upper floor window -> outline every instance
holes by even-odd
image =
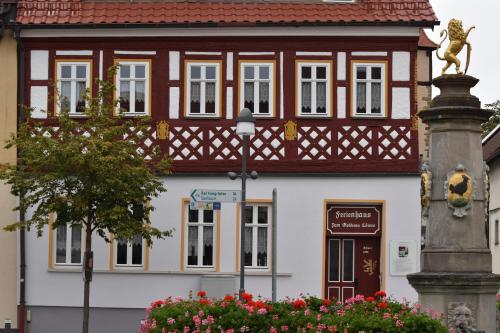
[[[191,209],[188,204],[186,206],[188,211],[187,226],[187,267],[213,268],[215,265],[214,261],[215,247],[215,236],[214,211],[207,209]]]
[[[250,109],[255,116],[274,116],[274,105],[275,93],[274,78],[275,74],[274,65],[274,61],[266,62],[254,62],[242,61],[240,64],[240,85],[239,96],[240,100],[239,104],[241,109],[246,108]]]
[[[259,205],[255,204],[246,206],[245,221],[244,225],[245,229],[245,239],[244,250],[245,266],[251,268],[268,268],[270,248],[270,236],[269,229],[271,222],[271,205]]]
[[[55,263],[61,265],[82,265],[82,247],[83,239],[82,226],[77,224],[68,224],[64,225],[60,225],[56,227],[55,258]]]
[[[118,104],[124,115],[143,115],[150,114],[150,83],[151,79],[150,74],[151,66],[149,60],[117,60],[116,62],[118,66],[116,81],[116,96],[119,102]]]
[[[126,241],[128,240],[118,239],[116,242],[116,256],[115,260],[116,266],[120,266],[139,267],[143,266],[144,260],[143,258],[144,254],[144,242],[141,236],[136,236],[131,239],[133,240]]]
[[[186,88],[185,100],[186,114],[188,116],[207,116],[216,117],[220,116],[221,100],[220,96],[221,92],[220,81],[221,83],[221,69],[220,62],[204,62],[188,61],[186,67],[187,68],[185,89]]]
[[[58,101],[56,104],[57,112],[63,110],[68,111],[70,115],[83,115],[85,111],[86,103],[85,99],[86,91],[90,91],[91,85],[90,74],[91,70],[91,61],[62,61],[58,60],[56,63],[56,76],[58,95],[57,93]]]
[[[352,67],[353,73],[352,72],[353,78],[352,86],[353,114],[355,116],[385,116],[386,110],[386,79],[386,63],[354,63]]]
[[[297,115],[302,116],[331,116],[331,62],[315,62],[305,61],[303,62],[297,62],[297,83],[296,87],[297,95]]]

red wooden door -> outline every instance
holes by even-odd
[[[380,257],[380,239],[377,237],[347,237],[343,238],[327,238],[326,287],[326,297],[331,299],[335,298],[343,301],[358,294],[369,296],[373,295],[380,287],[379,267]]]

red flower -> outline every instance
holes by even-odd
[[[209,300],[205,298],[201,298],[203,299],[200,299],[199,303],[201,304],[199,305],[206,305],[210,304]]]
[[[304,308],[306,307],[306,304],[304,300],[300,299],[296,299],[293,304],[293,306],[295,309]]]
[[[260,301],[256,301],[255,303],[255,307],[259,309],[262,308],[266,308],[266,304],[262,301],[258,300]]]
[[[234,300],[234,297],[230,295],[226,295],[224,298],[224,302],[225,301],[229,302]]]
[[[249,293],[244,293],[243,292],[242,297],[247,303],[253,299],[253,295]]]
[[[322,302],[323,305],[325,306],[329,306],[331,304],[331,300],[327,299],[323,299]]]
[[[368,302],[374,302],[375,300],[375,298],[370,296],[371,297],[367,297],[366,300]]]
[[[383,309],[387,308],[388,305],[387,304],[384,300],[383,302],[380,302],[377,306],[380,308],[385,308]]]
[[[202,298],[206,296],[206,292],[202,290],[200,290],[197,294],[198,297]]]
[[[382,298],[386,297],[386,293],[383,291],[377,291],[375,294],[376,297],[380,297]]]

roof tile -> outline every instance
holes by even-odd
[[[293,23],[305,23],[312,22],[324,24],[366,22],[403,22],[416,25],[429,25],[437,22],[437,18],[428,0],[359,0],[355,4],[324,3],[319,0],[306,0],[291,2],[284,0],[271,1],[248,0],[244,2],[236,0],[191,1],[187,0],[155,2],[98,2],[75,0],[27,0],[18,2],[18,10],[17,21],[21,24],[65,24],[69,21],[73,24],[110,24],[131,23],[138,24],[143,23],[166,24],[199,24],[208,23],[229,24],[278,23],[282,24]]]

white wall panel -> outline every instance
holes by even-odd
[[[233,119],[233,88],[231,87],[227,87],[226,96],[226,118],[229,119]]]
[[[227,54],[226,69],[226,78],[228,81],[232,81],[233,79],[233,54],[232,52],[228,52]]]
[[[180,78],[180,74],[179,70],[180,66],[180,53],[177,51],[169,51],[169,80],[179,80]]]
[[[340,80],[346,80],[346,53],[344,52],[338,52],[337,58],[338,56],[337,63],[337,79]]]
[[[392,88],[392,119],[410,119],[410,89],[402,87]]]
[[[30,68],[31,74],[31,80],[48,80],[48,60],[49,52],[45,50],[32,50],[31,53],[31,64]]]
[[[337,90],[337,118],[342,119],[346,118],[346,87],[338,87]]]
[[[170,119],[178,119],[179,117],[179,107],[180,91],[179,87],[170,87],[169,90],[169,115]]]
[[[393,81],[410,81],[410,52],[393,52],[392,73]]]
[[[48,99],[48,86],[32,86],[30,89],[30,107],[34,109],[31,115],[32,118],[42,119],[47,118],[47,112],[46,114],[47,109]]]

